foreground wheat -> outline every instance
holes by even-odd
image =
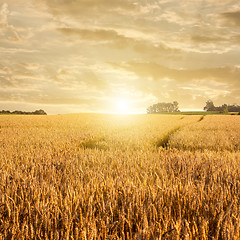
[[[240,116],[208,116],[199,122],[199,116],[176,116],[142,115],[132,117],[86,114],[58,116],[0,116],[0,239],[7,239],[240,239],[240,155],[239,149],[240,137],[233,131],[239,129]],[[213,131],[215,121],[219,122]]]

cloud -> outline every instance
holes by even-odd
[[[3,3],[0,11],[0,24],[3,25],[7,25],[8,23],[8,19],[7,17],[9,13],[8,7],[7,3]]]
[[[54,69],[50,76],[50,80],[54,80],[52,81],[57,84],[61,89],[72,89],[81,88],[83,92],[84,91],[98,91],[100,92],[108,90],[109,86],[106,80],[104,79],[100,76],[89,69],[80,69],[82,70],[64,68],[60,68],[57,72],[54,72]]]
[[[225,12],[220,15],[226,20],[226,22],[232,26],[236,27],[240,27],[240,11],[237,11],[233,12]]]
[[[68,36],[71,35],[76,35],[85,40],[100,41],[112,40],[117,39],[126,39],[126,37],[119,35],[116,31],[110,30],[95,29],[95,30],[86,29],[70,28],[58,28],[57,30],[64,34]]]
[[[9,91],[9,92],[14,91],[24,92],[37,91],[41,88],[39,87],[44,84],[42,73],[39,72],[39,66],[33,63],[32,64],[22,63],[13,63],[11,64],[1,64],[0,67],[0,89],[10,90]]]
[[[229,67],[203,68],[205,69],[175,69],[171,68],[151,62],[127,62],[129,63],[117,64],[113,64],[113,65],[135,73],[137,75],[141,77],[150,77],[154,79],[154,80],[158,80],[163,78],[167,78],[174,79],[180,82],[186,82],[198,79],[213,79],[217,81],[225,81],[229,83],[235,83],[239,82],[240,76],[240,72],[239,68]]]
[[[96,19],[103,18],[104,15],[111,15],[119,13],[126,15],[132,12],[140,11],[138,5],[133,2],[129,0],[116,0],[112,1],[104,0],[79,0],[81,1],[75,0],[60,0],[62,1],[54,0],[42,0],[43,3],[45,3],[49,10],[55,15],[65,15],[72,16],[78,19],[88,18],[90,17]],[[34,0],[38,2],[40,0]]]
[[[177,54],[181,52],[181,50],[179,49],[169,47],[162,43],[160,44],[155,44],[149,41],[142,39],[138,39],[125,36],[120,34],[116,31],[112,30],[98,29],[89,29],[67,28],[58,28],[58,30],[62,33],[67,36],[75,35],[79,37],[80,39],[88,41],[93,41],[96,45],[96,43],[100,43],[109,47],[119,49],[130,48],[137,52],[148,54],[156,54],[156,52],[165,54]]]
[[[7,3],[3,3],[0,12],[0,36],[1,36],[6,40],[15,42],[21,40],[21,38],[19,34],[13,25],[10,25],[8,22],[8,16],[10,12],[8,9],[8,5]]]
[[[53,97],[49,96],[49,97],[40,98],[26,100],[28,101],[30,100],[31,103],[45,104],[62,105],[80,105],[89,104],[94,100],[92,99],[81,98],[75,97]]]
[[[81,82],[82,80],[86,85],[89,88],[95,88],[97,90],[101,91],[105,91],[109,89],[109,86],[107,82],[103,79],[93,72],[89,71],[83,73],[80,78],[81,78]]]
[[[203,35],[199,35],[195,34],[191,36],[191,40],[194,42],[198,43],[202,43],[206,44],[211,43],[215,44],[221,42],[225,42],[228,40],[224,37],[220,36],[215,36]]]
[[[14,85],[11,80],[11,79],[3,77],[0,75],[0,87],[1,85],[0,90],[1,88],[5,88],[5,89],[10,87],[10,88],[14,87]]]
[[[22,53],[36,53],[40,51],[33,49],[31,49],[18,48],[4,47],[6,48],[0,47],[0,52],[3,53],[11,54]]]

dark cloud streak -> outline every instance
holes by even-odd
[[[227,22],[228,23],[233,26],[238,27],[240,27],[240,11],[237,11],[233,12],[225,12],[221,14],[221,15]]]
[[[128,71],[130,71],[143,78],[150,77],[157,81],[158,80],[164,78],[169,78],[177,81],[181,83],[189,82],[193,80],[201,80],[212,79],[216,81],[223,82],[229,84],[240,84],[239,80],[240,78],[240,68],[228,67],[209,68],[201,69],[175,69],[160,65],[155,63],[149,62],[129,62],[122,64],[118,64],[112,63],[113,66],[122,68]]]
[[[127,37],[118,33],[118,32],[113,30],[97,29],[92,30],[88,29],[68,28],[58,28],[57,30],[67,36],[75,35],[79,37],[81,39],[89,41],[99,42],[110,47],[118,49],[128,48],[132,48],[133,49],[137,52],[143,53],[147,53],[156,54],[156,52],[160,53],[169,54],[177,54],[181,53],[181,50],[176,48],[172,48],[167,46],[163,44],[154,44],[151,42],[143,39],[139,39]]]

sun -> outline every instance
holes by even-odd
[[[129,113],[130,109],[130,103],[128,99],[116,99],[115,102],[115,111],[116,113],[125,114]]]

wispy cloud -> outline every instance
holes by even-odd
[[[10,12],[9,12],[8,8],[8,4],[7,3],[3,3],[1,7],[0,14],[0,36],[2,36],[5,40],[12,41],[19,41],[21,38],[19,34],[13,25],[9,24],[8,20],[8,16]]]

